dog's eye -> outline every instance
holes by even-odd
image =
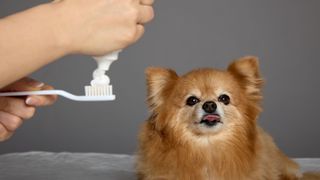
[[[200,102],[200,101],[197,97],[193,96],[192,96],[188,98],[186,102],[186,103],[188,106],[192,106]]]
[[[224,94],[220,96],[219,95],[218,101],[224,103],[226,105],[228,105],[230,102],[230,97],[228,95]]]

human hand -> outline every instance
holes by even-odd
[[[29,119],[33,116],[36,110],[36,107],[49,105],[53,104],[56,100],[58,96],[52,95],[48,96],[38,96],[16,97],[0,97],[0,141],[4,141],[11,137],[17,128],[20,127],[24,120]],[[52,87],[39,82],[29,78],[24,78],[20,80],[0,90],[0,91],[4,92],[13,91],[26,91],[43,90],[52,89]]]
[[[68,52],[66,54],[74,53],[78,53],[95,56],[101,56],[113,51],[122,49],[135,42],[144,34],[144,27],[143,25],[153,19],[154,13],[152,6],[154,0],[57,0],[52,2],[51,4],[54,10],[53,13],[56,18],[55,25],[57,36],[60,36],[60,40]]]

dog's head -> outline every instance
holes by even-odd
[[[226,70],[206,69],[197,69],[179,77],[173,70],[161,68],[149,68],[146,70],[148,91],[148,103],[154,118],[156,128],[160,130],[167,129],[182,133],[187,133],[200,136],[205,135],[213,135],[239,128],[245,128],[254,123],[260,111],[261,89],[263,81],[260,76],[258,64],[258,60],[254,57],[248,56],[235,61]]]

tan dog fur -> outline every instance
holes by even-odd
[[[261,90],[263,83],[260,75],[258,62],[257,58],[249,56],[235,61],[225,70],[209,69],[200,69],[192,71],[180,77],[172,70],[161,68],[148,68],[146,72],[148,92],[148,103],[151,113],[150,118],[144,123],[139,136],[139,147],[137,163],[137,171],[140,180],[292,180],[297,179],[301,176],[298,165],[282,153],[277,147],[270,136],[257,125],[257,119],[261,111],[260,103],[262,98]],[[216,102],[220,109],[224,112],[221,116],[223,123],[219,128],[202,128],[193,122],[198,118],[197,113],[201,105],[208,100]],[[186,99],[192,95],[196,96],[202,101],[193,107],[186,106]],[[231,100],[229,106],[218,102],[218,96],[223,93],[228,94]]]

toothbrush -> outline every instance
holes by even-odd
[[[12,92],[8,92],[0,93],[0,97],[5,96],[17,96],[38,95],[59,95],[71,100],[78,101],[110,101],[115,100],[116,96],[114,95],[113,94],[112,89],[112,85],[109,85],[110,81],[110,79],[104,72],[108,71],[110,66],[112,62],[118,59],[118,55],[120,51],[116,51],[104,56],[98,57],[94,57],[98,65],[98,67],[93,73],[93,79],[91,82],[91,86],[85,86],[85,95],[78,96],[70,93],[63,90],[48,90],[32,91]]]
[[[93,96],[92,95],[90,96],[84,95],[80,96],[72,94],[63,90],[41,90],[39,91],[30,91],[14,92],[0,93],[0,96],[19,96],[38,95],[59,95],[71,100],[78,101],[110,101],[115,100],[115,95],[111,95]]]

